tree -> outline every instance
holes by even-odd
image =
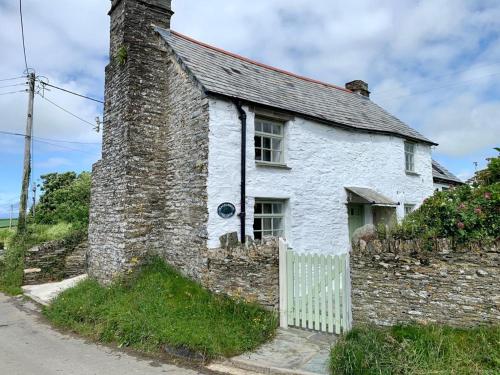
[[[72,223],[76,225],[87,226],[90,200],[90,187],[91,175],[87,172],[82,172],[79,176],[74,172],[68,172],[64,173],[51,173],[41,177],[43,181],[41,187],[42,195],[39,202],[36,207],[36,211],[35,222],[42,224],[56,224],[60,222],[65,222]]]

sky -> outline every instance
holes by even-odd
[[[251,6],[245,0],[173,0],[172,28],[191,37],[264,63],[338,85],[359,78],[369,83],[371,99],[439,145],[433,149],[433,157],[462,179],[470,177],[476,168],[484,167],[486,158],[497,153],[492,149],[500,144],[500,1],[444,0],[354,0],[344,1],[320,0],[253,0]],[[109,0],[23,0],[23,15],[28,66],[50,83],[102,100],[104,88],[104,69],[108,61],[109,31]],[[35,98],[34,115],[33,179],[36,183],[44,173],[91,170],[92,164],[100,158],[101,135],[90,126],[103,111],[101,104],[52,89]],[[24,91],[26,79],[1,80],[23,76],[24,69],[18,0],[0,0],[0,114],[0,131],[23,134],[26,124],[27,95]],[[0,133],[0,217],[7,217],[12,204],[16,215],[21,183],[24,141],[22,137]],[[50,103],[47,99],[90,123],[83,122]]]

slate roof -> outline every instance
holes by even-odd
[[[433,178],[439,180],[450,182],[453,184],[463,184],[463,182],[449,171],[441,165],[436,161],[432,159],[432,168]]]
[[[383,195],[373,190],[368,188],[358,187],[345,187],[346,190],[356,195],[364,200],[368,203],[375,205],[388,206],[394,206],[398,205],[398,203]]]
[[[242,57],[199,42],[173,31],[157,28],[159,33],[186,67],[196,78],[208,93],[221,95],[300,114],[334,125],[366,131],[396,135],[424,143],[435,144],[431,141],[393,116],[369,99],[343,88],[303,77],[258,63]]]

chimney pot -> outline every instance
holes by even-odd
[[[365,97],[369,98],[370,94],[370,92],[368,89],[368,84],[365,82],[361,80],[355,80],[345,84],[345,88],[352,91],[353,92],[361,95]]]

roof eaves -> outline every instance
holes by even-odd
[[[277,107],[267,105],[245,99],[241,97],[237,97],[208,90],[206,90],[206,94],[232,101],[237,100],[241,100],[249,104],[263,108],[263,109],[276,110],[282,111],[290,114],[324,124],[350,131],[355,131],[372,134],[378,134],[392,136],[412,141],[418,143],[422,143],[432,145],[438,145],[431,141],[394,132],[363,128],[332,121],[322,118],[323,117],[309,115],[299,112],[295,112],[287,108]]]

